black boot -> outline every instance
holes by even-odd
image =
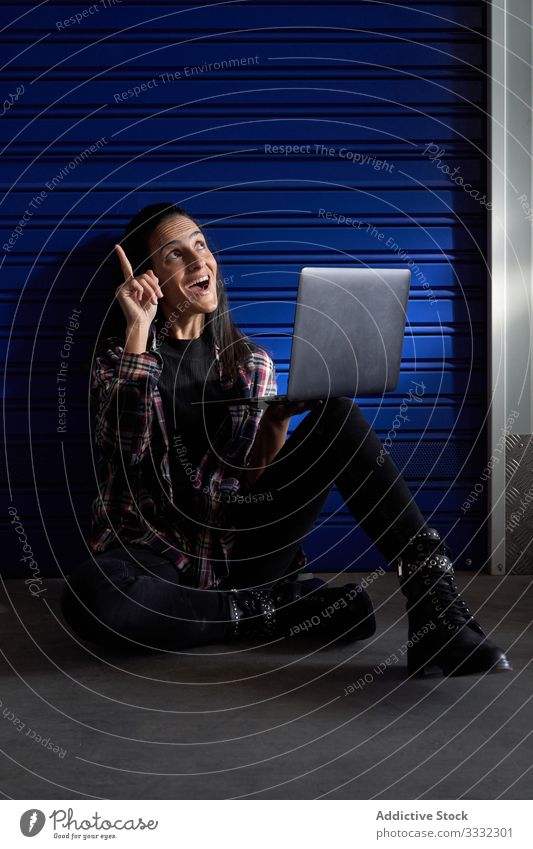
[[[377,630],[371,599],[364,589],[355,583],[338,588],[328,588],[318,579],[302,582],[293,581],[280,583],[269,589],[232,590],[229,594],[234,626],[233,635],[237,639],[260,638],[273,639],[281,637],[318,639],[327,642],[349,642],[370,637]]]
[[[490,641],[461,598],[455,582],[450,550],[442,540],[436,530],[429,528],[414,536],[396,563],[401,590],[407,598],[406,607],[408,618],[408,646],[407,657],[408,673],[417,676],[427,674],[436,666],[446,675],[459,675],[511,670],[511,665],[502,649]]]

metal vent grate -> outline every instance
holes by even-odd
[[[506,443],[506,572],[517,574],[533,574],[533,434],[508,436]]]
[[[474,478],[479,468],[476,452],[471,452],[471,446],[464,444],[455,444],[450,442],[421,440],[394,443],[391,447],[390,452],[392,458],[405,477],[416,479],[453,479],[460,475],[462,479]]]

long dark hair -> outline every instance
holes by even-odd
[[[258,346],[238,329],[229,312],[226,291],[217,260],[217,272],[216,289],[218,297],[218,304],[215,311],[205,316],[204,334],[214,353],[214,343],[218,344],[221,350],[220,356],[225,374],[234,380],[237,376],[237,367],[249,359],[252,352],[258,350]],[[182,216],[189,219],[201,229],[197,220],[183,208],[170,202],[163,202],[146,206],[137,212],[127,225],[120,243],[132,265],[135,276],[151,268],[151,259],[149,247],[149,238],[159,224],[171,217]],[[100,338],[115,337],[125,338],[124,316],[119,305],[116,301],[111,310],[106,332]],[[159,309],[156,318],[156,328],[160,318]]]

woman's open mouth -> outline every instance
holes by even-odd
[[[187,290],[194,293],[196,295],[201,295],[207,292],[209,288],[210,284],[210,279],[208,274],[199,277],[187,286]]]

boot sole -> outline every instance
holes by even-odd
[[[408,676],[417,678],[432,677],[461,677],[471,675],[478,675],[486,673],[499,673],[513,671],[513,666],[506,658],[502,658],[489,667],[469,669],[467,665],[464,669],[461,664],[450,666],[433,661],[421,664],[413,661],[408,661],[407,670]]]

